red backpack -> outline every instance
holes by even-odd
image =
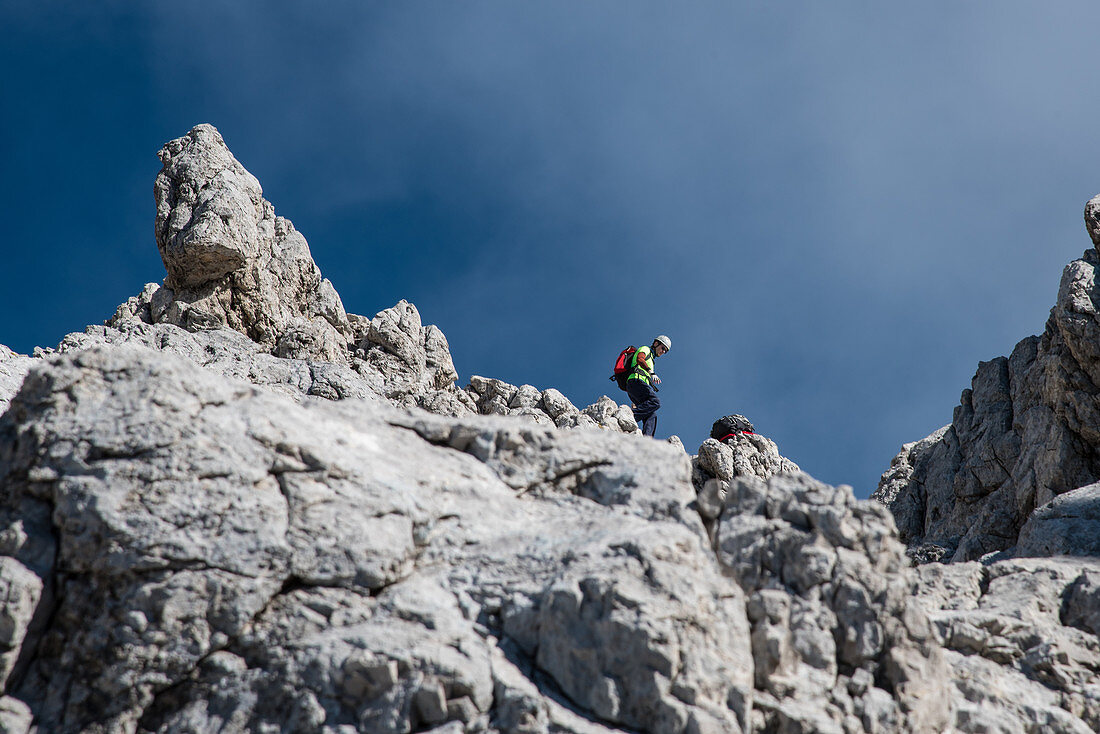
[[[609,380],[615,381],[620,389],[624,391],[627,389],[626,382],[632,370],[633,357],[637,349],[635,346],[631,345],[621,351],[615,363],[613,374],[610,376]]]

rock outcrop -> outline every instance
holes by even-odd
[[[595,726],[657,732],[770,730],[776,726],[933,730],[945,720],[943,708],[927,709],[945,673],[928,621],[905,604],[911,580],[886,510],[805,478],[738,480],[718,520],[716,555],[695,509],[690,459],[676,447],[614,432],[562,430],[512,418],[407,414],[380,401],[296,402],[165,354],[132,345],[100,346],[56,356],[34,368],[0,424],[1,515],[13,538],[0,572],[23,601],[13,637],[33,652],[9,688],[49,731],[210,729],[230,720],[243,731],[277,723],[298,730],[410,731],[454,721],[464,730],[545,731],[569,709]]]
[[[345,312],[290,223],[280,219],[211,126],[201,126],[165,147],[157,188],[157,238],[169,276],[119,307],[113,318],[30,358],[0,350],[0,730],[12,732],[234,732],[600,734],[623,731],[665,733],[1087,732],[1100,727],[1100,569],[1093,558],[1034,558],[912,567],[888,509],[807,477],[765,437],[749,433],[706,442],[690,457],[677,438],[659,442],[640,436],[629,408],[605,396],[581,410],[558,391],[475,376],[460,390],[446,337],[405,300],[369,319]],[[1012,540],[1020,554],[1041,556],[1080,550],[1095,521],[1096,486],[1080,486],[1029,515]],[[946,428],[896,459],[891,480],[903,537],[924,539],[926,526],[898,510],[930,501],[907,488],[953,434]]]
[[[31,358],[14,352],[4,345],[0,345],[0,413],[6,410],[11,398],[19,388],[33,362]]]
[[[12,688],[49,731],[208,729],[232,720],[248,731],[272,722],[297,730],[411,731],[453,720],[484,729],[498,715],[531,724],[552,719],[553,690],[600,723],[654,731],[739,730],[752,709],[751,653],[743,595],[714,565],[697,515],[686,508],[693,498],[687,457],[673,447],[608,433],[556,431],[501,418],[410,417],[380,403],[314,402],[302,405],[156,352],[130,346],[98,347],[56,357],[34,369],[0,425],[4,525],[17,535],[0,573],[36,602],[34,579],[52,585],[48,600],[18,617],[16,632],[35,653]],[[49,618],[48,628],[35,630],[34,618]]]
[[[151,321],[172,323],[190,329],[226,327],[245,333],[254,341],[287,357],[315,357],[332,362],[342,361],[354,331],[336,291],[315,265],[304,237],[263,198],[260,184],[232,155],[216,129],[209,125],[198,125],[185,136],[167,143],[159,154],[163,167],[155,182],[156,213],[155,230],[157,244],[167,272],[164,287],[148,300]]]
[[[920,442],[905,445],[883,478],[874,497],[892,508],[903,539],[919,550],[920,557],[974,560],[992,552],[1041,553],[1045,543],[1034,536],[1039,526],[1054,528],[1054,524],[1038,519],[1030,525],[1023,543],[1021,533],[1037,509],[1037,517],[1048,517],[1071,505],[1076,516],[1100,516],[1096,493],[1078,495],[1071,503],[1059,497],[1100,480],[1100,294],[1096,278],[1100,255],[1094,247],[1064,269],[1057,300],[1043,334],[1020,341],[1010,356],[980,363],[970,389],[964,391],[951,424]],[[1095,554],[1096,530],[1091,533],[1064,536],[1058,552],[1079,555]],[[1087,229],[1096,242],[1100,197],[1090,201],[1085,212]]]
[[[1100,559],[1024,558],[984,565],[974,562],[947,564],[934,563],[920,566],[916,599],[925,607],[944,642],[948,662],[955,673],[950,679],[958,709],[956,718],[972,731],[1100,731],[1100,615]]]
[[[734,480],[719,518],[715,545],[719,563],[745,590],[752,629],[756,714],[753,731],[841,732],[944,731],[952,721],[946,666],[939,641],[925,612],[912,597],[912,573],[888,512],[873,503],[855,501],[849,487],[832,488],[803,475],[785,475],[764,481],[752,476]]]
[[[321,276],[304,237],[263,198],[260,184],[234,157],[215,128],[201,124],[159,151],[163,167],[155,182],[156,215],[155,236],[167,273],[164,285],[147,284],[141,293],[121,305],[105,327],[91,327],[82,335],[70,335],[58,349],[84,349],[95,343],[133,342],[178,353],[203,366],[280,391],[335,399],[372,397],[453,417],[474,413],[524,416],[559,426],[596,427],[625,432],[638,431],[629,408],[604,397],[581,412],[556,390],[540,391],[475,376],[465,390],[455,388],[456,372],[445,335],[435,325],[424,325],[417,307],[404,300],[370,318],[347,313],[331,282]]]
[[[1065,268],[1057,299],[1043,334],[1020,341],[1010,356],[981,363],[950,424],[922,440],[903,446],[872,497],[890,507],[911,558],[920,564],[916,596],[932,618],[952,669],[952,696],[957,703],[956,726],[975,731],[1100,731],[1100,649],[1097,580],[1100,575],[1100,407],[1100,293],[1095,282],[1100,253],[1092,249]],[[1094,244],[1100,243],[1099,196],[1085,206],[1086,227]]]
[[[800,474],[801,470],[794,462],[780,455],[776,444],[765,436],[753,433],[738,433],[721,441],[711,438],[706,439],[700,447],[692,462],[692,480],[697,496],[697,509],[713,539],[716,523],[730,490],[731,482],[738,478],[753,478],[765,480],[780,474]]]

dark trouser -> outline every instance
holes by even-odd
[[[641,422],[643,435],[654,436],[657,423],[656,413],[660,406],[660,400],[652,386],[639,379],[628,379],[627,384],[627,392],[634,406],[633,411],[636,421]]]

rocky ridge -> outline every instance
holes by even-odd
[[[156,234],[169,277],[121,305],[113,318],[30,358],[0,350],[0,585],[5,591],[0,639],[0,728],[10,731],[580,732],[1085,732],[1099,728],[1096,559],[1036,559],[912,567],[889,511],[806,476],[766,437],[748,434],[702,444],[697,454],[639,436],[628,408],[606,397],[580,410],[559,393],[475,376],[461,389],[445,337],[405,301],[368,319],[348,314],[309,256],[305,241],[272,207],[211,126],[166,145],[156,186]],[[1052,507],[1052,522],[1077,510]]]
[[[902,537],[921,558],[973,561],[993,553],[1021,556],[1100,554],[1100,496],[1095,485],[1100,479],[1100,352],[1100,293],[1096,279],[1100,256],[1094,246],[1066,267],[1044,334],[1021,340],[1010,355],[981,363],[953,416],[952,423],[920,441],[905,445],[884,475],[873,497],[891,507]],[[1100,199],[1089,200],[1085,210],[1086,227],[1095,244],[1100,244]]]
[[[457,375],[445,335],[435,325],[424,325],[417,307],[404,300],[370,318],[347,313],[331,282],[321,276],[304,237],[263,198],[261,185],[233,156],[215,127],[203,124],[165,145],[159,154],[163,167],[155,182],[157,244],[167,272],[163,286],[151,283],[117,309],[105,325],[67,336],[55,350],[41,350],[39,355],[85,349],[95,344],[134,343],[181,356],[214,371],[297,397],[380,399],[405,407],[456,416],[472,414],[520,415],[543,424],[637,432],[629,406],[621,406],[606,397],[580,410],[557,390],[513,385],[475,375],[464,390],[455,386]]]

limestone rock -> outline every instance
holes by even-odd
[[[0,345],[0,415],[6,410],[11,398],[19,388],[33,361],[30,357],[16,353],[4,345]]]
[[[1065,625],[1076,627],[1100,636],[1100,573],[1095,569],[1085,569],[1066,593],[1064,608],[1062,612],[1062,620]]]
[[[1100,483],[1092,485],[1059,495],[1032,513],[1021,530],[1014,553],[1018,556],[1100,556]]]
[[[514,416],[446,416],[396,409],[385,400],[298,401],[178,357],[202,342],[152,352],[140,340],[227,336],[147,324],[72,345],[33,368],[0,425],[0,520],[0,577],[24,578],[7,597],[16,667],[8,690],[47,730],[226,730],[538,732],[936,731],[1010,721],[1015,715],[1055,731],[1078,731],[1094,723],[1095,579],[1075,566],[962,565],[949,583],[920,582],[907,562],[886,509],[795,473],[731,476],[714,522],[712,547],[692,480],[699,467],[676,445],[601,430],[572,431]],[[520,411],[545,402],[544,391],[493,385]],[[948,674],[943,655],[971,655],[958,666],[974,679]],[[56,578],[64,584],[35,596],[39,581]]]
[[[88,326],[84,332],[67,335],[56,348],[45,353],[73,353],[101,345],[138,345],[181,357],[211,372],[235,379],[242,380],[300,401],[311,396],[333,400],[348,399],[386,400],[386,393],[382,377],[375,373],[340,364],[276,357],[242,333],[227,329],[213,329],[189,332],[175,325],[160,323],[152,324],[134,319],[125,319],[112,326]]]
[[[556,421],[563,415],[570,413],[576,413],[577,409],[573,405],[560,391],[550,388],[542,392],[541,396],[541,400],[543,408],[550,418]]]
[[[944,439],[951,426],[946,426],[920,441],[905,444],[892,461],[889,469],[883,474],[878,487],[872,498],[885,504],[891,509],[901,536],[908,539],[921,537],[924,524],[924,506],[921,494],[910,487],[914,475],[928,476],[928,464],[936,464],[940,454],[946,450]],[[947,481],[947,477],[936,477],[941,481]]]
[[[618,404],[608,396],[601,396],[596,402],[584,409],[582,413],[588,416],[601,428],[625,432],[640,432],[633,416],[633,412],[629,406]]]
[[[954,673],[951,682],[953,694],[957,701],[954,719],[954,732],[1049,732],[1053,734],[1085,734],[1096,731],[1060,705],[1061,698],[1058,692],[1034,683],[1022,674],[977,655],[965,655],[949,650],[944,654]]]
[[[697,496],[696,506],[712,539],[715,531],[715,524],[728,493],[731,482],[738,477],[751,477],[766,479],[781,473],[801,473],[799,467],[793,462],[779,454],[777,444],[760,434],[739,434],[721,441],[711,438],[705,440],[692,460],[692,480]]]
[[[193,330],[220,327],[237,329],[270,351],[279,349],[295,357],[307,356],[331,362],[345,361],[346,347],[352,336],[349,320],[331,283],[321,277],[304,238],[287,219],[275,215],[273,206],[263,198],[260,184],[233,156],[215,127],[199,124],[183,137],[167,143],[159,154],[163,167],[154,185],[157,208],[155,231],[158,248],[167,271],[163,294],[150,296],[149,305],[155,307],[152,319],[172,323]]]
[[[1055,304],[1043,334],[1020,341],[1010,356],[981,363],[969,389],[964,391],[951,424],[920,442],[906,445],[883,478],[874,497],[893,509],[903,539],[913,547],[931,543],[955,560],[973,560],[994,552],[1013,549],[1036,508],[1047,506],[1058,496],[1100,481],[1100,468],[1093,449],[1100,440],[1100,321],[1100,294],[1096,278],[1100,255],[1093,248],[1065,268]],[[1028,530],[1028,548],[1054,547],[1058,542],[1037,539],[1036,532],[1066,528],[1067,517],[1057,523],[1038,519]],[[1097,237],[1096,198],[1086,206],[1086,222],[1090,237]]]
[[[234,157],[215,128],[199,124],[185,136],[167,144],[160,153],[163,166],[155,184],[157,242],[168,274],[163,287],[147,284],[141,293],[119,306],[107,327],[132,332],[136,324],[175,325],[197,334],[228,329],[246,335],[256,348],[237,342],[241,353],[233,362],[263,362],[261,369],[249,370],[257,384],[284,384],[288,373],[302,372],[303,364],[353,369],[361,379],[320,367],[338,382],[317,388],[326,397],[381,396],[397,403],[454,415],[472,411],[471,403],[453,385],[457,376],[445,336],[433,325],[424,326],[415,307],[404,300],[370,319],[347,313],[331,282],[322,278],[303,236],[264,199],[259,183]],[[263,353],[298,362],[287,365],[260,358]]]
[[[1087,625],[1094,608],[1093,586],[1100,573],[1100,561],[1039,558],[1002,561],[986,566],[976,563],[930,564],[919,567],[917,598],[930,615],[960,672],[951,678],[959,705],[956,724],[961,730],[977,730],[996,721],[1015,721],[1034,731],[1083,732],[1100,729],[1100,639]]]
[[[719,519],[715,542],[719,561],[748,595],[756,688],[768,694],[769,706],[763,707],[755,730],[844,731],[850,715],[858,721],[874,721],[879,730],[943,731],[949,719],[947,669],[939,643],[926,613],[910,595],[915,582],[888,512],[875,502],[855,500],[849,487],[831,488],[800,474],[782,474],[765,481],[751,476],[734,479]]]
[[[5,548],[57,547],[56,559],[33,571],[38,578],[64,577],[24,671],[10,688],[48,731],[213,728],[240,732],[272,725],[307,730],[405,731],[440,724],[476,731],[516,711],[495,711],[494,648],[528,670],[545,720],[568,719],[546,695],[542,681],[571,693],[586,715],[645,731],[736,731],[746,725],[753,701],[742,591],[718,572],[696,516],[686,510],[692,496],[688,459],[674,447],[606,432],[561,432],[508,418],[409,416],[379,402],[294,402],[269,391],[217,375],[165,353],[119,343],[58,354],[33,369],[0,425],[0,511],[29,516],[27,507],[38,507],[52,522],[27,525],[28,540]]]
[[[1086,204],[1084,214],[1087,231],[1094,245],[1100,245],[1100,195],[1089,200]]]
[[[707,475],[727,482],[736,477],[754,477],[764,480],[781,473],[801,473],[799,467],[793,462],[779,454],[777,445],[765,436],[757,434],[738,434],[720,442],[712,438],[706,439],[700,447],[698,455],[698,464]]]
[[[0,700],[0,730],[6,734],[27,734],[31,729],[33,721],[33,714],[30,708],[23,702],[9,696],[2,696]]]
[[[426,415],[393,418],[394,424],[410,428],[430,442],[468,453],[492,468],[495,474],[519,495],[552,496],[564,493],[586,498],[606,506],[615,506],[647,519],[666,519],[678,521],[703,538],[699,516],[690,508],[694,494],[691,483],[690,466],[686,455],[667,443],[645,442],[613,432],[556,430],[549,426],[541,426],[493,417],[448,420]]]
[[[475,375],[471,379],[468,390],[472,395],[476,403],[478,412],[483,415],[507,415],[510,411],[510,404],[517,391],[516,387],[500,380],[487,378]]]
[[[89,326],[83,334],[69,334],[54,351],[69,352],[100,344],[133,343],[178,354],[207,369],[300,399],[310,395],[335,400],[351,398],[385,400],[397,405],[420,408],[446,415],[461,415],[476,411],[476,405],[452,384],[456,376],[445,336],[434,326],[422,327],[419,314],[414,305],[403,301],[370,320],[351,315],[364,334],[358,356],[335,362],[321,361],[313,357],[308,329],[313,322],[296,322],[306,331],[295,331],[293,325],[271,354],[266,346],[233,329],[217,328],[189,331],[170,323],[151,323],[141,305],[144,296],[162,292],[153,284],[148,284],[142,294],[121,305],[107,326]],[[390,327],[398,312],[405,315],[408,332],[399,343]],[[377,342],[370,341],[367,335],[372,323],[379,324]],[[394,351],[405,347],[409,362],[402,361]],[[383,329],[390,337],[381,337]]]
[[[405,300],[371,318],[348,314],[289,223],[279,218],[212,128],[202,125],[164,150],[156,228],[169,278],[121,304],[112,319],[27,358],[0,348],[0,672],[7,682],[0,713],[3,732],[288,731],[466,734],[523,733],[1089,731],[1100,729],[1100,568],[1092,557],[1097,503],[1089,447],[1100,441],[1093,375],[1100,377],[1100,333],[1092,254],[1068,268],[1047,335],[1021,342],[1011,358],[983,364],[949,427],[902,449],[879,489],[886,508],[808,478],[763,435],[706,441],[691,458],[679,440],[642,440],[629,408],[606,396],[580,410],[558,391],[475,376],[460,390],[446,337]],[[983,563],[935,563],[954,555]],[[1089,232],[1100,230],[1090,201]]]
[[[457,377],[446,338],[435,325],[423,326],[419,312],[414,305],[403,300],[391,308],[381,311],[371,320],[359,343],[359,351],[364,357],[353,361],[353,368],[373,382],[382,384],[382,393],[395,404],[405,407],[419,407],[445,415],[461,415],[476,411],[476,407],[468,397],[453,385]]]
[[[310,386],[301,392],[335,398],[378,396],[404,408],[418,407],[442,415],[459,416],[471,413],[518,415],[538,423],[563,427],[598,427],[621,432],[639,432],[630,409],[604,397],[581,412],[556,390],[545,395],[529,385],[516,388],[500,381],[475,377],[466,391],[455,389],[457,376],[446,337],[435,325],[424,325],[416,307],[404,300],[369,319],[346,312],[331,282],[322,278],[303,236],[264,199],[258,181],[233,157],[216,128],[199,124],[185,136],[169,143],[160,152],[163,168],[155,184],[157,242],[168,274],[163,287],[151,284],[118,308],[106,327],[133,334],[140,324],[179,326],[192,333],[231,330],[245,334],[258,348],[243,345],[231,362],[261,364],[246,373],[255,384],[303,386],[307,381],[302,372],[326,371],[322,380],[307,379]],[[78,338],[68,348],[86,348],[90,342]],[[291,362],[279,364],[263,358],[266,353]],[[340,371],[349,366],[361,380]]]
[[[561,428],[599,428],[615,432],[641,434],[629,405],[616,404],[609,396],[601,396],[596,402],[580,411],[559,391],[553,388],[541,391],[530,385],[516,386],[497,379],[487,378],[475,375],[471,380],[467,390],[479,413],[485,415],[519,416],[541,425],[552,425]]]
[[[6,682],[14,669],[23,644],[42,596],[43,582],[39,577],[13,557],[0,557],[0,682]]]

